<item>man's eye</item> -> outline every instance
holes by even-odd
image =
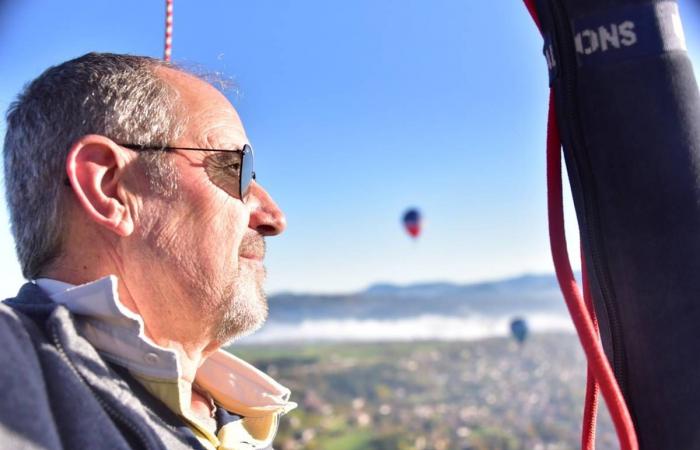
[[[241,160],[240,155],[233,153],[216,153],[218,154],[211,155],[206,158],[206,163],[213,168],[227,173],[231,172],[237,175],[241,166]]]
[[[234,164],[229,164],[221,168],[225,170],[225,171],[229,172],[233,175],[238,176],[240,169],[240,163],[232,163]]]

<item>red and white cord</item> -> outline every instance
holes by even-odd
[[[172,48],[172,42],[173,20],[173,0],[166,0],[166,9],[165,32],[164,59],[166,62],[170,62],[171,58]]]

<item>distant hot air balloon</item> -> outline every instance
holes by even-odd
[[[528,333],[528,329],[527,322],[522,318],[517,317],[513,319],[510,324],[511,332],[514,338],[521,344],[526,340]]]
[[[419,210],[415,208],[411,208],[406,211],[403,216],[403,224],[406,231],[411,237],[415,239],[420,235],[421,231],[421,214]]]

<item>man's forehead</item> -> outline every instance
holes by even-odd
[[[167,68],[158,68],[158,75],[177,91],[182,114],[185,115],[187,126],[184,137],[198,141],[198,145],[206,144],[211,145],[240,146],[247,141],[243,126],[236,111],[228,100],[220,91],[210,84],[195,76],[178,70]]]

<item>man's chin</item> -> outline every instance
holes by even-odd
[[[222,313],[218,332],[217,340],[228,343],[251,334],[261,328],[265,322],[268,316],[268,308],[266,296],[261,283],[256,280],[245,283],[241,283],[237,285],[227,305],[227,309]]]
[[[232,344],[235,341],[244,337],[252,334],[261,328],[266,320],[267,314],[265,311],[265,314],[258,317],[249,317],[243,320],[240,316],[231,321],[223,321],[222,326],[220,327],[217,339],[221,344],[223,346]]]

